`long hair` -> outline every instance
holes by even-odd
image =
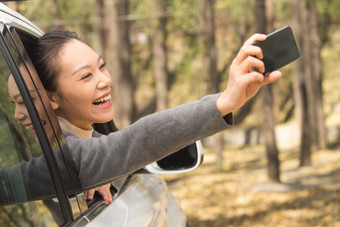
[[[76,33],[74,32],[62,30],[55,30],[45,33],[43,36],[36,40],[35,50],[31,54],[31,58],[32,62],[35,67],[41,81],[44,87],[48,91],[53,92],[57,90],[57,78],[60,71],[60,58],[59,53],[63,46],[68,42],[73,39],[77,40],[82,41]]]

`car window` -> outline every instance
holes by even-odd
[[[15,41],[13,44],[17,48],[13,48],[12,53],[17,53],[16,49],[23,57],[26,68],[19,67],[21,73],[25,82],[28,87],[33,83],[36,91],[31,95],[34,100],[35,107],[39,115],[49,142],[53,150],[57,150],[63,144],[63,151],[61,154],[68,152],[68,148],[56,117],[48,99],[47,95],[40,81],[34,68],[31,63],[27,53],[34,51],[34,46],[36,37],[26,32],[16,28],[10,27],[11,38]],[[75,174],[75,172],[68,169],[69,165],[63,161],[67,158],[58,156],[58,169],[61,173],[59,174],[64,176],[62,182],[66,188],[72,188],[71,193],[67,194],[68,198],[68,202],[71,208],[73,218],[77,217],[88,209],[84,195],[79,185],[72,185],[71,178],[66,177],[71,174]],[[34,99],[37,94],[39,97],[39,101]],[[8,39],[7,44],[12,43]],[[19,60],[17,64],[21,64]],[[29,89],[31,94],[32,89]],[[31,76],[24,76],[28,74]]]
[[[24,118],[27,113],[27,108],[19,90],[15,78],[9,68],[8,63],[5,59],[4,54],[5,48],[3,44],[4,41],[3,36],[0,40],[1,44],[0,65],[0,170],[0,226],[56,226],[64,221],[62,217],[60,219],[61,210],[57,199],[50,198],[45,200],[43,195],[55,195],[55,188],[39,143],[34,135],[35,131],[29,118]],[[36,95],[32,89],[32,99],[36,100]]]

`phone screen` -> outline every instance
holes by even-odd
[[[263,61],[265,65],[265,72],[263,73],[266,77],[269,73],[278,69],[297,59],[300,55],[294,36],[292,30],[290,26],[286,26],[282,28],[271,33],[267,35],[267,39],[263,41],[254,43],[252,44],[258,46],[262,49],[263,55]]]

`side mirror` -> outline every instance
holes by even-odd
[[[203,161],[204,154],[201,141],[196,141],[196,142],[170,155],[158,161],[152,163],[143,168],[150,173],[159,174],[172,174],[183,173],[191,171],[195,169],[200,166]]]
[[[200,140],[164,158],[156,162],[151,163],[137,172],[145,172],[157,174],[172,174],[183,173],[191,171],[199,167],[203,161],[204,154],[201,141]],[[106,135],[110,133],[118,130],[112,119],[110,122],[104,123],[93,124],[94,129],[99,132]]]

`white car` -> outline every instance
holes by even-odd
[[[82,188],[71,185],[75,182],[67,182],[69,174],[75,174],[69,168],[67,163],[61,163],[55,156],[55,151],[69,149],[55,117],[54,113],[44,100],[45,92],[41,87],[40,83],[32,78],[31,68],[26,65],[26,61],[32,40],[36,39],[44,33],[28,20],[19,14],[0,3],[0,164],[0,226],[116,226],[120,227],[129,226],[158,226],[179,227],[187,225],[186,218],[178,203],[170,193],[165,182],[158,174],[180,173],[190,171],[198,167],[201,163],[203,156],[202,146],[199,141],[160,161],[151,164],[139,171],[129,176],[122,189],[119,193],[114,194],[114,201],[110,204],[105,204],[99,195],[91,202],[86,202]],[[15,118],[15,108],[9,97],[9,88],[11,83],[15,83],[19,93],[20,103],[30,116],[31,124],[24,127]],[[115,130],[114,124],[111,122],[106,124],[96,124],[95,129],[103,133],[108,133]]]

